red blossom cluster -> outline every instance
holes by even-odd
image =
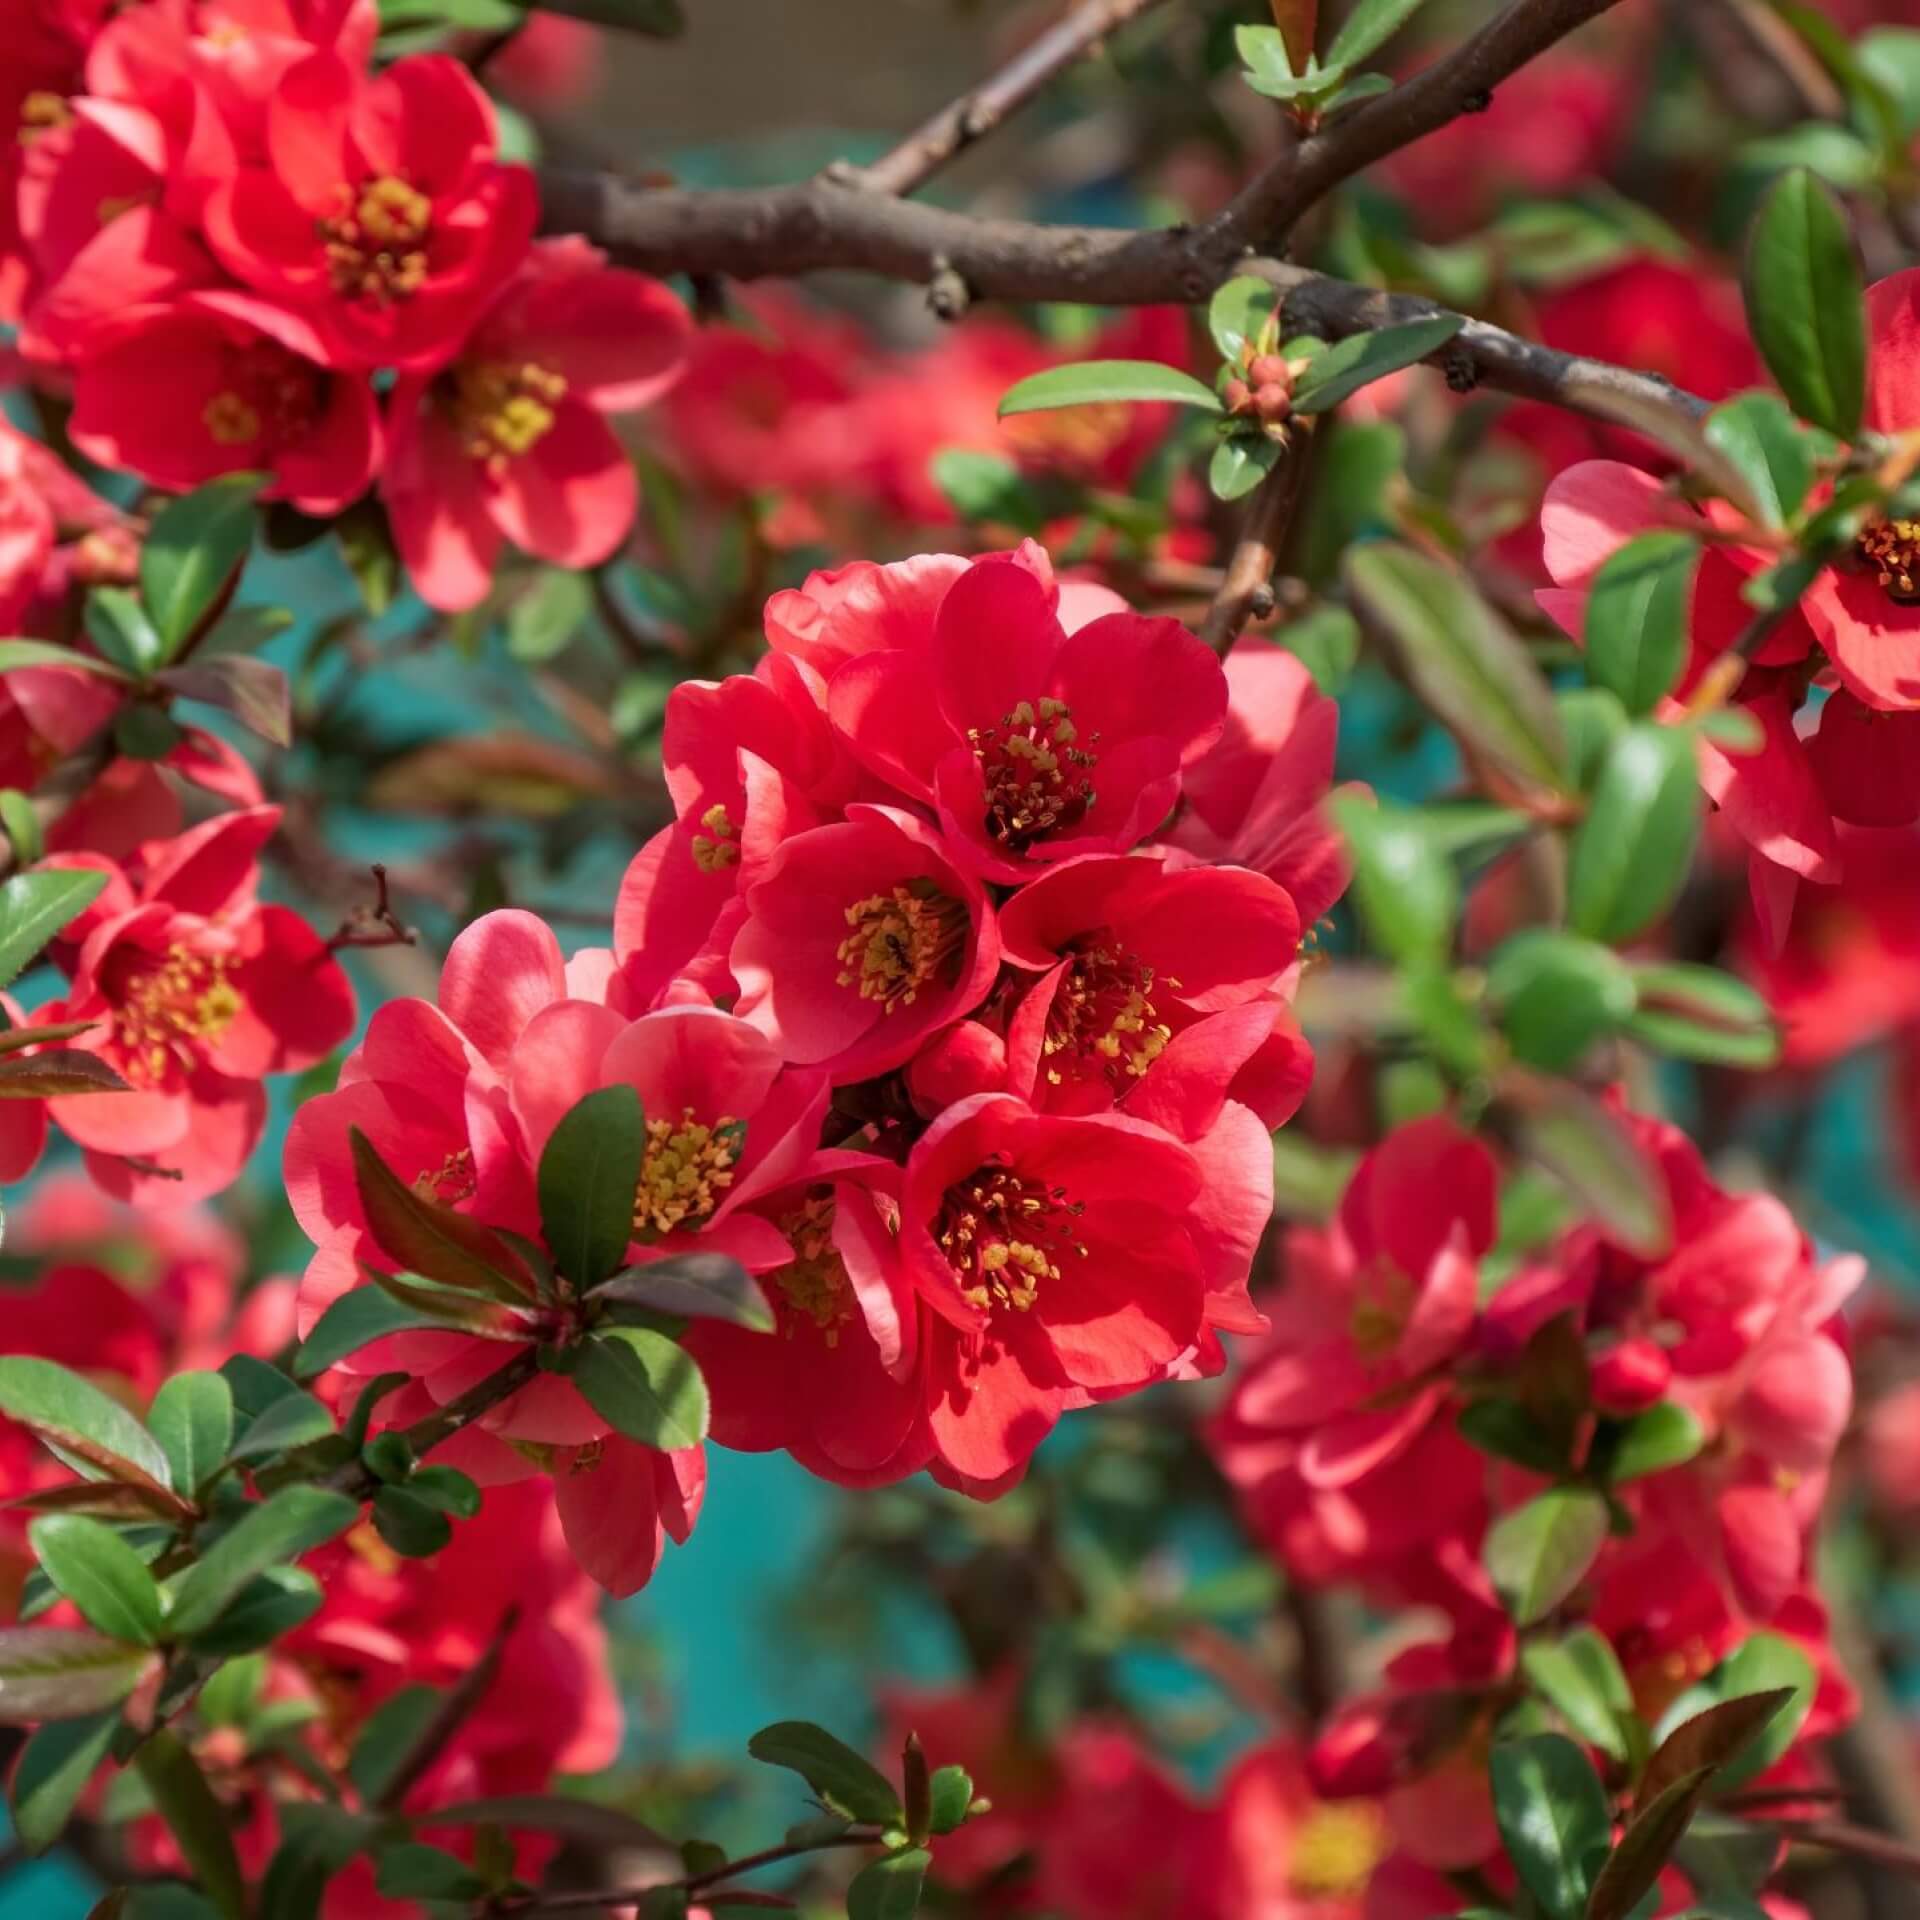
[[[1828,1735],[1851,1715],[1851,1693],[1833,1660],[1808,1557],[1830,1465],[1853,1406],[1852,1366],[1839,1309],[1864,1276],[1853,1256],[1821,1264],[1787,1210],[1771,1196],[1725,1191],[1678,1130],[1634,1115],[1627,1123],[1662,1179],[1673,1229],[1668,1251],[1649,1257],[1583,1224],[1504,1275],[1487,1271],[1496,1236],[1497,1166],[1487,1149],[1441,1116],[1404,1125],[1360,1162],[1333,1224],[1289,1229],[1272,1333],[1239,1374],[1211,1442],[1254,1530],[1302,1583],[1355,1580],[1383,1603],[1439,1609],[1448,1635],[1395,1654],[1382,1690],[1344,1705],[1314,1744],[1312,1773],[1323,1794],[1382,1798],[1396,1846],[1418,1867],[1449,1871],[1481,1867],[1500,1853],[1484,1757],[1520,1669],[1511,1597],[1496,1593],[1485,1548],[1490,1530],[1566,1469],[1608,1477],[1631,1435],[1675,1431],[1685,1443],[1625,1470],[1608,1491],[1621,1523],[1557,1618],[1590,1622],[1612,1645],[1639,1712],[1651,1723],[1757,1628],[1788,1638],[1814,1663],[1821,1687],[1801,1741]],[[1767,1778],[1789,1788],[1814,1777],[1798,1744]]]
[[[710,1381],[715,1438],[743,1449],[784,1448],[825,1478],[866,1486],[921,1470],[978,1495],[1011,1485],[1063,1411],[1221,1366],[1220,1331],[1260,1331],[1245,1285],[1271,1202],[1270,1132],[1299,1104],[1311,1065],[1287,1004],[1302,933],[1340,889],[1340,862],[1315,810],[1331,773],[1334,710],[1287,655],[1246,649],[1228,671],[1178,622],[1134,615],[1104,589],[1060,582],[1030,545],[1013,554],[852,565],[773,598],[767,614],[771,651],[754,674],[679,687],[668,707],[664,761],[678,818],[637,856],[616,903],[613,949],[563,961],[552,933],[527,913],[490,915],[454,943],[435,1005],[405,1000],[379,1009],[334,1092],[302,1107],[288,1147],[288,1192],[319,1249],[303,1290],[303,1325],[389,1259],[366,1220],[350,1147],[355,1128],[417,1194],[518,1234],[540,1234],[533,1173],[558,1121],[593,1089],[625,1083],[639,1091],[647,1133],[629,1258],[722,1252],[762,1278],[778,1322],[773,1338],[701,1320],[685,1336]],[[662,1455],[610,1431],[567,1378],[550,1374],[506,1399],[444,1450],[484,1483],[548,1468],[574,1551],[609,1587],[630,1591],[693,1522],[703,1481],[698,1449]],[[353,1358],[356,1370],[405,1366],[416,1411],[447,1403],[500,1364],[499,1330],[395,1334]]]
[[[371,0],[167,0],[117,13],[76,0],[27,8],[32,31],[9,54],[0,118],[22,132],[0,163],[0,317],[18,324],[20,349],[36,383],[71,394],[71,440],[89,458],[175,491],[236,471],[270,475],[266,495],[318,516],[338,515],[376,483],[420,594],[445,611],[478,603],[506,541],[561,567],[602,562],[624,540],[638,504],[633,469],[604,419],[648,404],[679,373],[690,321],[661,283],[613,269],[579,239],[534,240],[537,193],[529,170],[500,160],[493,108],[464,66],[442,55],[408,57],[371,71],[377,15]]]

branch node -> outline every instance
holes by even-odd
[[[930,311],[942,321],[953,322],[963,317],[972,304],[972,293],[966,281],[945,255],[935,255],[932,261],[932,272],[927,286],[926,299]]]
[[[1483,114],[1491,109],[1494,96],[1491,88],[1478,88],[1467,94],[1461,101],[1461,112],[1469,114]]]
[[[1444,355],[1440,364],[1449,389],[1454,393],[1463,394],[1474,391],[1479,385],[1479,374],[1471,354],[1459,348],[1453,348]]]

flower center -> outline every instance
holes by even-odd
[[[46,134],[64,129],[74,123],[75,117],[66,99],[58,93],[48,90],[33,90],[26,95],[20,104],[16,135],[19,146],[29,146]]]
[[[1860,558],[1875,571],[1879,586],[1892,598],[1902,601],[1920,598],[1920,522],[1909,518],[1881,521],[1860,534],[1855,548]]]
[[[691,838],[691,852],[696,868],[705,873],[714,873],[736,864],[741,856],[737,836],[738,832],[724,804],[715,804],[701,815],[701,825],[708,830]]]
[[[1070,1250],[1084,1259],[1089,1249],[1072,1236],[1085,1204],[1068,1201],[1064,1189],[1047,1187],[1002,1167],[986,1166],[947,1191],[935,1234],[969,1304],[985,1309],[1002,1306],[1025,1312],[1036,1302],[1041,1281],[1060,1279],[1059,1254]]]
[[[424,1169],[412,1180],[412,1191],[423,1200],[452,1208],[473,1196],[477,1185],[472,1150],[460,1147],[447,1153],[437,1168]]]
[[[1096,799],[1089,773],[1098,756],[1079,747],[1069,705],[1044,696],[1036,702],[1021,701],[993,727],[969,729],[968,739],[983,772],[987,799],[987,832],[1016,852],[1049,832],[1079,823]]]
[[[1287,1879],[1292,1891],[1303,1897],[1356,1897],[1363,1891],[1373,1871],[1389,1849],[1389,1837],[1380,1811],[1369,1802],[1317,1804],[1296,1827],[1287,1862]]]
[[[662,1118],[648,1119],[646,1145],[635,1197],[633,1220],[636,1237],[661,1237],[684,1224],[700,1224],[714,1211],[724,1190],[731,1185],[744,1141],[745,1125],[725,1115],[710,1127],[696,1121],[692,1107],[686,1107],[677,1122]]]
[[[850,931],[835,950],[843,968],[837,976],[838,985],[855,988],[862,999],[879,1001],[884,1014],[913,1003],[920,991],[958,954],[964,942],[968,923],[964,907],[922,879],[852,903],[844,911]]]
[[[322,371],[272,341],[262,341],[229,350],[223,357],[223,384],[203,409],[202,420],[213,439],[225,448],[254,444],[273,450],[295,443],[308,432],[319,409]]]
[[[561,376],[530,362],[513,365],[499,361],[462,360],[452,370],[451,414],[469,455],[497,479],[511,458],[525,455],[542,440],[556,422],[556,406],[567,394],[567,381]]]
[[[1348,1335],[1363,1361],[1373,1363],[1385,1359],[1397,1346],[1413,1310],[1415,1289],[1406,1275],[1388,1261],[1378,1260],[1360,1276],[1359,1286],[1350,1314]]]
[[[395,175],[365,181],[356,197],[343,186],[344,212],[320,225],[332,286],[339,295],[384,308],[406,300],[423,286],[429,267],[426,245],[432,227],[432,204],[428,197]]]
[[[1044,1051],[1049,1058],[1063,1053],[1095,1064],[1119,1088],[1145,1074],[1170,1041],[1173,1029],[1159,1019],[1154,999],[1156,970],[1102,932],[1083,944],[1061,981],[1048,1014]],[[1046,1077],[1054,1086],[1062,1082],[1061,1068],[1049,1064]],[[1180,982],[1167,975],[1164,986],[1177,990]]]
[[[851,1318],[855,1305],[843,1258],[831,1238],[836,1206],[830,1188],[811,1193],[797,1211],[782,1216],[778,1224],[794,1249],[794,1259],[769,1276],[795,1314],[806,1316],[823,1335],[828,1347],[837,1347],[840,1325]],[[793,1324],[785,1329],[791,1338]]]
[[[114,1024],[125,1076],[136,1084],[151,1086],[167,1080],[173,1067],[190,1072],[205,1044],[216,1041],[241,1010],[241,997],[228,977],[234,964],[230,956],[201,954],[175,943],[156,964],[132,976],[126,984]]]

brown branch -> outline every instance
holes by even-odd
[[[1293,440],[1249,500],[1241,532],[1219,587],[1197,632],[1224,659],[1249,620],[1269,616],[1276,607],[1272,581],[1301,492],[1307,461],[1306,426],[1296,424]]]
[[[1767,1822],[1792,1842],[1816,1846],[1866,1860],[1906,1877],[1920,1878],[1920,1848],[1865,1827],[1832,1820],[1789,1821],[1779,1820]]]
[[[498,1674],[507,1642],[521,1618],[518,1606],[507,1607],[479,1659],[459,1679],[404,1754],[374,1803],[375,1810],[392,1811],[401,1807],[412,1788],[425,1776],[491,1687]]]
[[[510,1895],[493,1899],[479,1910],[488,1915],[530,1916],[640,1904],[647,1894],[675,1888],[697,1895],[743,1873],[824,1851],[877,1845],[881,1837],[877,1828],[863,1827],[811,1841],[779,1845],[685,1877],[642,1888],[614,1888],[547,1894]],[[715,1905],[725,1903],[716,1896]]]
[[[867,190],[890,196],[906,196],[916,191],[941,168],[997,126],[1071,65],[1096,52],[1109,34],[1159,4],[1161,0],[1085,0],[1029,44],[990,79],[940,110],[880,159],[863,169],[847,169],[850,179]]]

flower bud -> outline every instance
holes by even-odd
[[[1243,413],[1250,408],[1253,397],[1251,389],[1245,381],[1236,378],[1227,380],[1223,389],[1223,399],[1229,414]]]
[[[1269,382],[1258,387],[1253,396],[1255,408],[1263,422],[1275,423],[1286,420],[1291,414],[1291,396],[1288,388],[1277,382]]]
[[[1663,1399],[1671,1377],[1671,1365],[1666,1353],[1649,1338],[1638,1336],[1626,1339],[1592,1361],[1591,1388],[1594,1405],[1607,1414],[1626,1416],[1640,1413]]]
[[[1270,385],[1288,385],[1291,379],[1287,363],[1279,355],[1270,353],[1254,356],[1249,364],[1248,378],[1255,387],[1264,387]]]

